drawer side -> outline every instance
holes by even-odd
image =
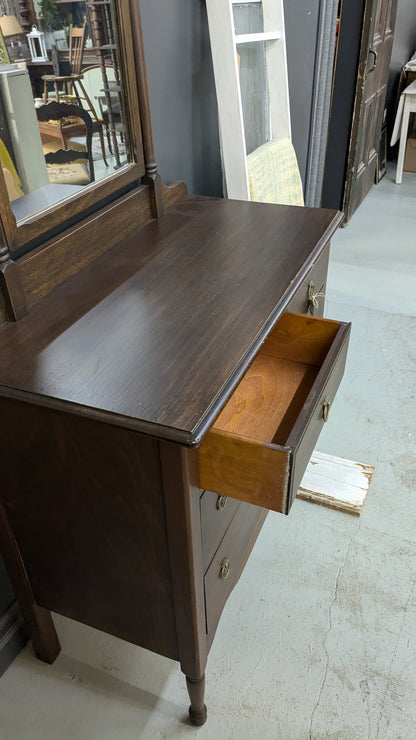
[[[199,462],[200,484],[202,488],[209,488],[220,494],[266,508],[285,513],[287,509],[287,494],[290,472],[290,454],[288,450],[269,444],[263,444],[254,440],[245,439],[213,428],[201,444],[199,452]]]

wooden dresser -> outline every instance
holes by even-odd
[[[191,700],[190,719],[196,725],[205,722],[204,675],[207,657],[224,604],[244,567],[269,508],[287,514],[339,384],[345,361],[350,326],[321,318],[313,296],[324,291],[330,238],[341,220],[338,212],[187,196],[182,186],[163,187],[153,165],[149,114],[141,102],[144,179],[98,207],[20,255],[6,242],[10,219],[4,223],[2,294],[7,318],[0,330],[1,495],[0,545],[36,654],[51,663],[60,649],[49,611],[54,611],[181,662]],[[134,49],[140,99],[147,99],[140,48]],[[131,1],[129,9],[137,25],[137,6]]]

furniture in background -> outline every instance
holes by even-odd
[[[82,81],[81,69],[85,43],[86,23],[80,28],[74,28],[71,24],[69,38],[69,61],[70,73],[66,75],[45,74],[42,78],[44,82],[44,102],[47,103],[49,94],[48,90],[51,83],[54,87],[55,99],[72,103],[77,101],[77,97],[76,83]]]
[[[31,192],[48,183],[48,178],[46,168],[33,100],[31,87],[27,70],[23,69],[2,70],[0,66],[0,84],[5,110],[5,115],[8,120],[11,145],[17,172],[21,181],[24,194]]]
[[[249,185],[250,200],[260,202],[304,206],[302,184],[295,152],[291,140],[282,138],[270,141],[257,148],[247,156],[247,169]]]
[[[93,125],[89,113],[80,106],[54,101],[35,109],[41,134],[53,135],[61,141],[63,148],[55,152],[50,152],[45,155],[46,163],[64,164],[71,165],[73,176],[70,181],[71,184],[83,184],[94,181],[94,168],[92,154],[92,141]],[[71,137],[80,135],[85,133],[86,139],[86,148],[84,152],[77,149],[68,148],[68,141]],[[88,162],[89,173],[86,180],[86,173],[83,167],[77,163],[79,159],[84,159]],[[53,182],[59,182],[55,178]]]
[[[125,129],[123,121],[120,97],[118,93],[118,86],[116,81],[108,79],[108,86],[109,96],[101,95],[97,96],[97,101],[99,105],[100,112],[100,116],[106,128],[107,142],[110,153],[113,153],[110,131],[118,132],[122,141],[124,140],[124,133]],[[110,99],[110,105],[107,104]]]
[[[43,98],[44,92],[44,84],[43,75],[52,73],[53,69],[52,61],[42,62],[37,62],[27,61],[26,64],[28,71],[32,88],[33,98]]]
[[[79,105],[88,111],[91,116],[93,124],[93,131],[98,133],[100,141],[102,155],[104,163],[107,167],[107,163],[103,132],[103,125],[104,121],[99,118],[93,103],[84,83],[84,79],[89,73],[89,68],[83,68],[83,61],[86,32],[86,23],[80,28],[70,27],[69,46],[69,57],[70,75],[52,75],[48,74],[43,76],[44,86],[44,92],[43,99],[46,104],[49,94],[48,89],[50,84],[53,84],[55,93],[55,99],[60,101]]]
[[[236,5],[242,5],[241,12],[251,14],[254,5],[233,2],[233,0],[207,0],[207,12],[219,118],[223,172],[227,197],[235,199],[250,200],[250,193],[247,155],[270,140],[291,139],[291,130],[283,0],[263,0],[256,3],[259,16],[254,30],[241,21],[244,30],[240,30]],[[261,96],[255,111],[267,111],[260,121],[248,114],[255,84],[259,87]],[[256,81],[251,80],[245,81],[245,70],[251,66],[256,48],[261,51],[261,64],[250,70]],[[259,135],[250,141],[249,123]],[[243,96],[245,86],[249,91]],[[239,65],[239,57],[244,61]]]
[[[97,65],[92,65],[82,69],[82,80],[79,84],[80,90],[76,101],[90,114],[93,125],[93,131],[98,133],[100,140],[101,150],[104,163],[107,167],[107,162],[103,134],[103,127],[106,127],[108,145],[110,153],[112,153],[111,142],[109,134],[109,126],[108,117],[106,111],[102,111],[99,101],[101,99],[103,82],[101,66]],[[115,73],[114,68],[106,68],[106,75],[113,82]]]
[[[391,140],[391,147],[400,139],[395,180],[396,184],[401,184],[402,180],[403,167],[411,113],[416,113],[416,79],[409,86],[405,88],[400,97],[399,104],[397,112]]]
[[[121,162],[117,134],[119,133],[127,145],[128,141],[128,133],[124,118],[122,95],[122,90],[120,82],[120,65],[119,50],[114,25],[111,21],[111,8],[109,3],[103,3],[87,2],[86,6],[89,16],[93,45],[97,54],[102,78],[102,85],[100,93],[101,101],[101,114],[106,126],[110,152],[114,155],[116,168],[121,167]],[[114,81],[110,77],[109,70],[114,70]]]

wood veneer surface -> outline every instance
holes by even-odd
[[[310,268],[324,249],[340,221],[340,214],[334,211],[193,197],[187,197],[168,210],[163,218],[148,223],[44,298],[17,324],[7,324],[0,332],[0,394],[107,420],[163,438],[190,445],[197,444],[238,383],[261,344]]]
[[[249,438],[263,442],[272,442],[279,427],[294,399],[305,378],[308,374],[309,367],[307,364],[294,362],[261,354],[254,361],[213,426],[214,429],[220,429]]]

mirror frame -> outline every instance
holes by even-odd
[[[85,214],[94,212],[120,194],[134,187],[149,170],[145,165],[146,133],[150,126],[150,119],[145,71],[143,67],[144,59],[139,6],[139,0],[114,0],[114,7],[117,20],[117,30],[123,91],[130,145],[130,155],[132,162],[122,167],[119,172],[112,173],[102,180],[86,186],[84,190],[20,221],[16,221],[8,195],[3,174],[0,167],[0,209],[3,238],[11,257],[29,250],[31,243],[38,243],[52,234],[60,233],[81,219]],[[152,150],[152,146],[149,154],[152,160]]]

